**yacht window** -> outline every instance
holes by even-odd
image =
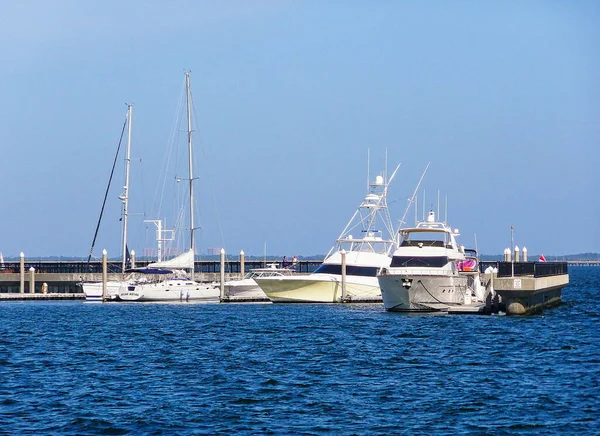
[[[390,267],[420,267],[439,268],[445,266],[449,261],[447,256],[431,256],[427,257],[407,256],[394,256],[391,263]]]
[[[346,265],[346,274],[354,276],[361,276],[376,277],[379,267],[352,266]],[[337,264],[323,264],[317,268],[313,273],[325,273],[330,274],[341,275],[341,265]]]

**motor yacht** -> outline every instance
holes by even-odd
[[[484,289],[481,284],[476,250],[467,250],[457,244],[458,230],[454,230],[444,222],[436,221],[434,212],[430,211],[426,221],[417,223],[416,227],[399,229],[400,242],[392,257],[391,264],[380,271],[378,278],[385,309],[389,311],[445,311],[451,306],[467,304],[484,299]]]

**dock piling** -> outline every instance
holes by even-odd
[[[25,290],[25,256],[23,252],[21,252],[20,255],[20,293],[24,294]]]
[[[341,254],[341,280],[342,296],[341,301],[346,303],[347,299],[346,286],[346,251],[342,249]]]
[[[35,269],[34,267],[30,267],[29,270],[29,293],[35,293]]]
[[[107,259],[107,252],[105,248],[102,253],[102,300],[105,301],[107,300],[107,280],[108,276]]]
[[[224,248],[221,248],[220,253],[220,298],[222,301],[225,297],[225,289],[224,285],[225,279],[225,252]]]
[[[241,277],[239,278],[243,279],[245,275],[245,254],[243,250],[241,250],[240,253],[240,269]]]

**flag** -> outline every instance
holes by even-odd
[[[538,261],[541,262],[546,262],[546,259],[542,253],[539,257]]]

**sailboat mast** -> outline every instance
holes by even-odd
[[[188,155],[189,163],[188,161],[189,175],[189,203],[190,225],[190,248],[193,250],[195,259],[194,223],[194,204],[193,181],[193,171],[192,138],[191,107],[190,72],[185,72],[186,80],[186,88],[187,112],[188,134]],[[191,274],[191,279],[194,280],[194,267],[192,267]]]
[[[129,104],[127,113],[128,133],[127,145],[125,163],[125,179],[124,192],[121,198],[123,202],[123,229],[122,252],[122,272],[124,275],[127,265],[127,239],[128,217],[129,184],[130,172],[130,162],[131,160],[130,155],[131,143],[132,121],[132,117],[133,105]]]

